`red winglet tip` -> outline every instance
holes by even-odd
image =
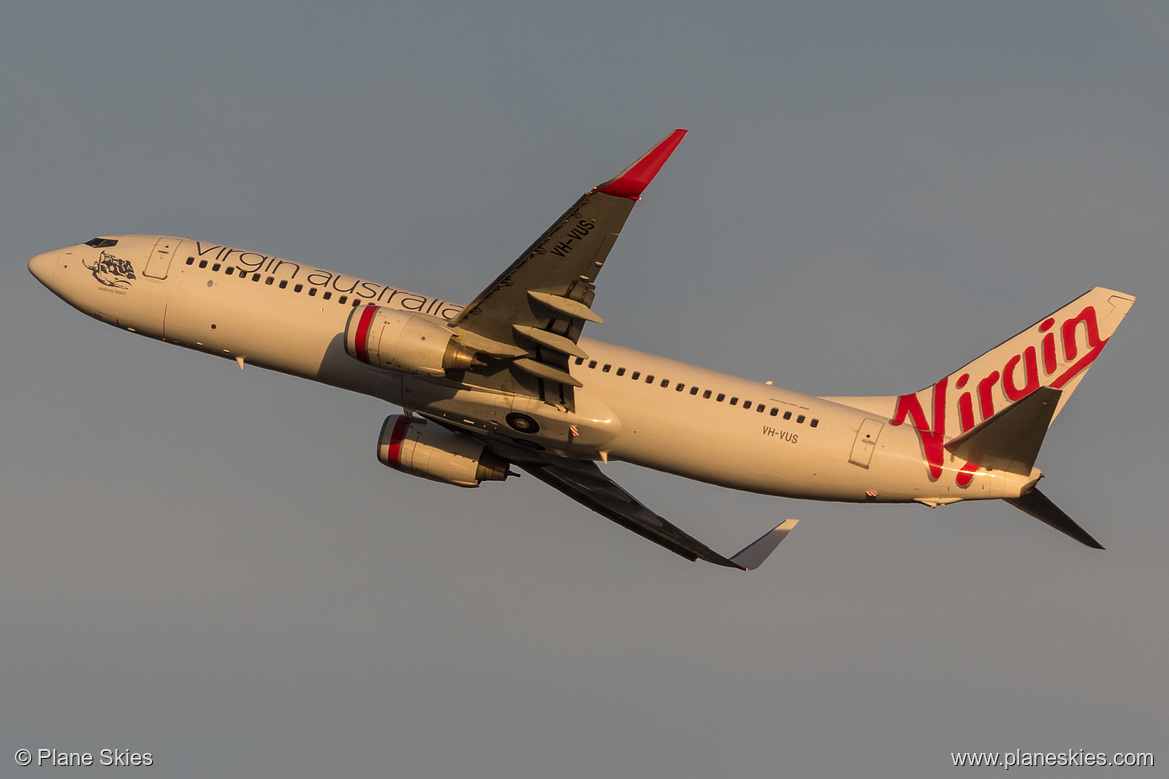
[[[687,133],[685,129],[677,129],[617,176],[596,188],[598,192],[610,195],[638,200],[643,192],[661,169]]]

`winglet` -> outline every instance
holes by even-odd
[[[744,571],[757,569],[799,521],[795,519],[788,519],[768,532],[736,554],[729,558],[731,562]]]
[[[643,192],[660,170],[686,134],[687,130],[677,129],[617,176],[595,189],[601,193],[638,200]]]

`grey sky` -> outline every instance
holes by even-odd
[[[16,749],[151,751],[151,776],[667,777],[946,776],[952,751],[1146,751],[1169,763],[1164,483],[1169,275],[1169,14],[1159,3],[816,3],[611,2],[61,3],[16,1],[0,10],[0,228],[0,361],[4,366],[0,487],[0,775],[48,777],[101,769],[17,769]],[[385,404],[132,336],[83,317],[40,287],[25,269],[31,255],[103,233],[166,233],[270,252],[457,301],[468,301],[581,193],[614,174],[677,126],[692,131],[636,209],[600,280],[594,337],[817,394],[893,394],[924,386],[1096,284],[1136,294],[1137,304],[1054,428],[1040,457],[1045,491],[1109,549],[1089,551],[1004,504],[877,508],[799,502],[745,495],[616,464],[609,470],[647,504],[721,551],[732,552],[785,516],[803,521],[762,570],[746,576],[681,560],[529,480],[460,491],[390,472],[373,455]],[[1061,777],[1112,775],[1073,767]]]

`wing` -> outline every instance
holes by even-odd
[[[516,463],[524,470],[594,511],[681,556],[693,561],[699,559],[719,565],[748,570],[758,567],[796,524],[797,520],[788,519],[730,558],[722,556],[650,510],[611,480],[593,462],[561,460],[553,463]]]
[[[463,380],[468,384],[538,397],[550,403],[573,407],[572,389],[581,384],[568,373],[569,357],[587,357],[577,344],[584,323],[602,321],[591,311],[597,276],[636,201],[687,133],[678,129],[615,178],[585,194],[496,279],[448,323],[451,328],[459,329],[466,344],[479,351],[484,363],[469,370]]]

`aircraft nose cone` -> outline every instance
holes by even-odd
[[[32,258],[29,262],[29,269],[33,276],[44,285],[49,286],[53,274],[56,269],[59,254],[59,250],[55,250],[47,253],[40,254]]]

